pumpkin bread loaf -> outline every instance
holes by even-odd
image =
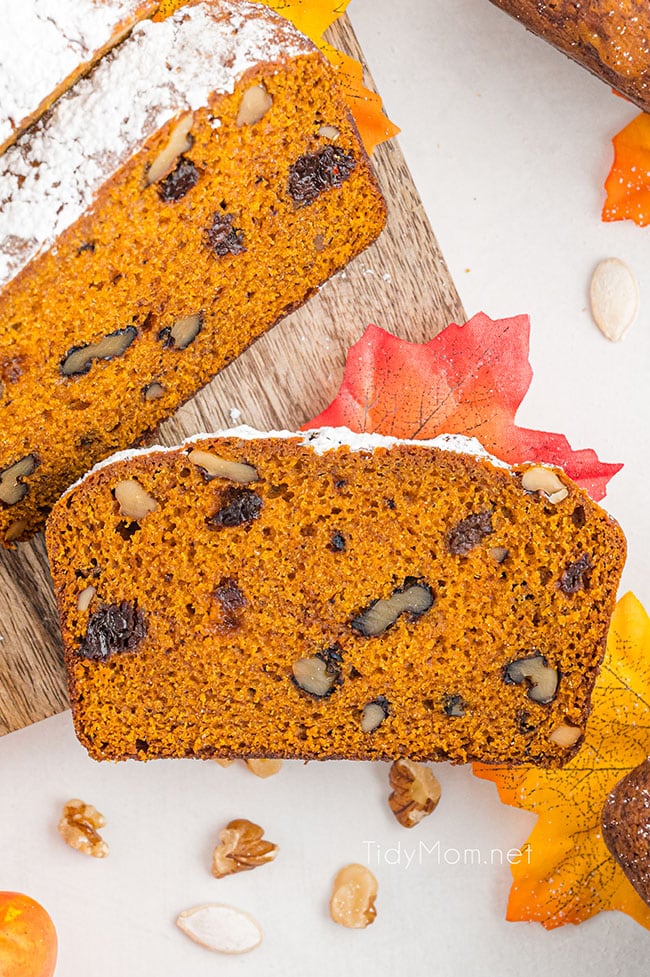
[[[309,40],[267,7],[236,0],[190,4],[160,22],[144,21],[0,157],[0,523],[0,544],[28,537],[42,525],[49,507],[64,489],[102,457],[138,442],[261,334],[304,300],[381,232],[386,210],[352,120],[336,87],[333,69]]]
[[[492,2],[518,20],[527,28],[549,42],[635,103],[644,111],[650,112],[650,4],[645,0],[551,0],[492,0]]]
[[[412,443],[329,428],[296,435],[236,429],[217,435],[203,435],[174,450],[156,448],[120,456],[99,467],[56,503],[48,523],[47,543],[60,615],[73,716],[78,736],[93,758],[220,757],[476,760],[558,766],[576,751],[587,717],[625,554],[625,540],[617,524],[561,471],[538,466],[509,467],[476,453],[479,444],[455,437]]]
[[[641,898],[650,906],[650,759],[646,759],[618,782],[608,796],[602,814],[603,839],[608,848]]]

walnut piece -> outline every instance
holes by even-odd
[[[88,585],[78,593],[77,606],[79,611],[86,611],[89,607],[96,594],[96,588],[92,585]]]
[[[522,477],[522,486],[525,491],[533,493],[538,492],[542,492],[548,499],[551,503],[556,504],[564,500],[569,494],[568,490],[554,471],[548,468],[540,466],[536,466],[530,468],[525,471]]]
[[[364,928],[373,923],[376,917],[375,901],[378,890],[378,883],[372,872],[365,866],[353,863],[342,868],[335,877],[330,902],[330,914],[333,921],[347,928]]]
[[[559,682],[558,670],[548,665],[545,658],[539,653],[510,662],[505,668],[504,677],[506,682],[514,684],[524,684],[528,686],[528,697],[533,701],[543,705],[549,704],[555,698]]]
[[[330,650],[313,656],[297,660],[292,666],[292,677],[294,682],[300,689],[316,698],[324,698],[330,695],[341,681],[340,655]]]
[[[272,758],[268,759],[260,758],[254,758],[245,760],[246,765],[250,771],[260,778],[265,779],[278,773],[282,766],[282,760]]]
[[[364,733],[371,733],[375,731],[388,716],[390,709],[388,701],[385,697],[381,696],[376,699],[366,704],[363,709],[361,723],[361,728]]]
[[[425,764],[401,758],[393,762],[390,770],[389,781],[392,791],[388,800],[390,808],[399,823],[406,828],[414,827],[434,811],[439,802],[441,794],[440,783],[430,769]]]
[[[259,476],[257,470],[249,464],[226,460],[210,452],[194,449],[189,453],[188,458],[190,462],[200,468],[208,480],[219,477],[228,479],[241,484],[246,484],[258,480]]]
[[[575,726],[571,726],[567,724],[561,724],[549,733],[549,739],[561,748],[568,749],[572,747],[576,744],[583,734],[582,728]]]
[[[21,480],[32,474],[39,463],[36,455],[28,454],[0,472],[0,503],[10,507],[22,500],[28,491],[28,486]]]
[[[115,498],[119,505],[120,514],[131,520],[139,520],[158,509],[158,503],[143,487],[136,479],[129,479],[118,482],[114,488]]]
[[[147,184],[152,184],[167,176],[175,165],[177,158],[192,147],[192,140],[190,132],[193,121],[193,112],[188,112],[181,117],[172,131],[168,143],[158,155],[149,168],[146,177]]]
[[[251,87],[244,93],[240,105],[236,121],[236,126],[252,125],[260,121],[271,107],[273,100],[271,96],[263,85],[259,84]]]
[[[202,329],[203,323],[203,312],[196,312],[176,319],[171,327],[165,327],[158,333],[158,339],[161,340],[165,348],[169,348],[181,351],[187,348],[194,340]]]
[[[275,859],[279,847],[263,838],[264,831],[260,826],[247,819],[234,819],[219,833],[220,842],[214,849],[212,861],[212,873],[214,877],[220,878],[243,871],[251,870]]]
[[[388,598],[374,601],[351,622],[352,629],[367,637],[374,637],[382,634],[397,621],[401,614],[409,614],[412,619],[417,619],[433,605],[434,599],[432,591],[424,582],[409,582],[397,590]]]
[[[63,813],[58,825],[59,834],[70,847],[92,857],[103,858],[108,855],[109,849],[108,845],[101,837],[98,830],[105,825],[105,818],[94,806],[85,803],[79,799],[71,799],[64,805]]]
[[[95,343],[72,347],[61,362],[60,371],[66,377],[85,374],[89,372],[94,360],[110,360],[123,355],[137,336],[137,329],[133,326],[129,326],[107,335]]]

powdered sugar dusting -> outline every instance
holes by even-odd
[[[29,261],[52,245],[60,233],[82,215],[92,203],[94,196],[111,173],[129,160],[161,126],[182,112],[207,106],[210,94],[231,94],[240,75],[259,63],[281,61],[313,51],[315,46],[286,21],[262,5],[224,0],[183,8],[165,21],[140,23],[125,42],[105,57],[93,72],[58,101],[50,114],[34,125],[0,160],[0,286],[12,279]]]
[[[170,447],[159,445],[124,450],[116,453],[98,463],[87,473],[70,486],[65,495],[73,491],[95,473],[115,463],[154,453],[169,453],[177,451],[183,446],[208,439],[221,438],[237,438],[243,440],[254,440],[295,439],[318,454],[336,450],[344,446],[355,452],[373,452],[379,448],[390,449],[397,445],[403,444],[470,455],[488,461],[496,467],[510,469],[510,465],[488,453],[477,439],[455,434],[442,434],[433,439],[401,439],[374,433],[356,433],[344,427],[325,427],[298,432],[286,430],[274,430],[263,432],[247,425],[241,425],[211,433],[196,434],[185,440],[183,444]]]
[[[78,66],[94,62],[98,54],[111,40],[118,29],[128,29],[141,14],[152,10],[155,5],[153,0],[28,0],[5,0],[2,6],[2,29],[0,33],[0,104],[2,111],[0,122],[0,145],[4,144],[70,76],[76,73]]]

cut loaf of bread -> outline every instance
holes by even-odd
[[[308,298],[324,281],[376,238],[385,220],[384,204],[353,122],[337,89],[334,70],[307,38],[267,7],[236,0],[205,1],[181,8],[166,20],[143,22],[0,157],[0,501],[0,544],[25,538],[42,526],[49,507],[65,488],[100,459],[143,438],[272,325]]]
[[[550,43],[636,104],[644,111],[650,112],[650,5],[647,0],[586,0],[580,3],[573,0],[491,0],[499,7],[521,22],[524,26]]]
[[[539,466],[508,467],[480,453],[478,443],[456,438],[407,443],[328,428],[296,435],[239,430],[199,437],[176,449],[153,449],[116,458],[94,471],[56,503],[48,524],[47,543],[59,609],[74,722],[80,740],[94,758],[229,757],[474,760],[559,766],[580,745],[625,555],[625,540],[617,524],[561,471]]]

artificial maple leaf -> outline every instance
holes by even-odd
[[[345,426],[356,432],[375,432],[405,438],[431,438],[444,433],[476,437],[488,451],[510,464],[532,461],[558,465],[597,501],[603,498],[608,480],[623,466],[601,463],[593,449],[573,450],[564,436],[515,426],[514,417],[533,377],[528,359],[529,341],[529,319],[523,315],[494,321],[481,312],[464,325],[451,324],[426,344],[415,344],[396,337],[378,327],[370,325],[360,340],[348,352],[344,377],[339,393],[330,406],[304,427]]]
[[[592,707],[582,745],[576,756],[558,771],[475,764],[473,770],[478,777],[495,782],[503,802],[538,814],[538,820],[523,850],[523,858],[511,867],[514,880],[505,917],[511,921],[538,921],[548,930],[569,923],[577,924],[604,910],[619,909],[650,930],[650,908],[640,897],[606,847],[602,837],[601,816],[606,797],[615,784],[650,754],[650,618],[633,593],[628,593],[618,601],[612,620],[604,661],[592,697]]]
[[[606,197],[602,213],[603,222],[629,219],[641,226],[650,225],[650,114],[642,113],[613,138],[614,154],[614,161],[605,183]]]
[[[350,0],[259,0],[290,21],[303,33],[311,39],[338,70],[338,81],[349,108],[353,116],[366,151],[371,154],[377,145],[393,137],[399,132],[399,128],[390,121],[384,113],[379,96],[364,86],[362,66],[359,62],[338,50],[324,40],[324,33],[345,11]],[[161,0],[154,20],[165,19],[188,0]]]

